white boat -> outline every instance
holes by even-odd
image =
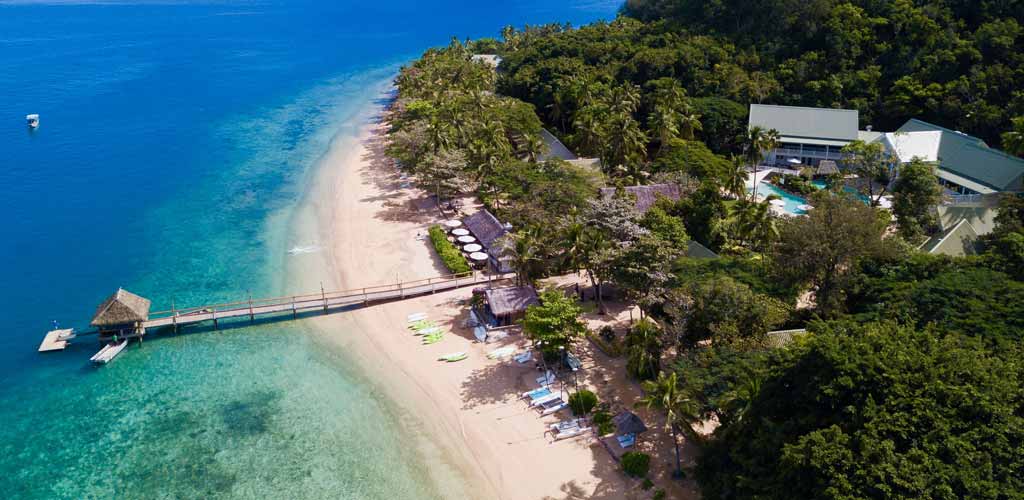
[[[27,114],[26,117],[27,123],[30,128],[37,128],[39,124],[39,114]]]
[[[127,340],[122,340],[116,343],[111,343],[106,345],[90,359],[93,363],[102,364],[106,364],[113,360],[114,358],[124,350],[128,342]]]

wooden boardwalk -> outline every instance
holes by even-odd
[[[252,320],[259,316],[287,313],[297,317],[298,313],[322,310],[326,313],[334,310],[408,298],[480,284],[488,284],[508,278],[508,275],[482,275],[472,272],[463,274],[350,290],[260,299],[179,309],[151,312],[148,320],[141,325],[145,328],[176,327],[208,321],[212,321],[216,327],[220,319],[247,317]]]

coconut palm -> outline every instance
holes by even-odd
[[[747,159],[753,167],[755,181],[757,175],[759,165],[767,153],[777,147],[779,140],[779,134],[777,130],[773,129],[766,129],[760,126],[753,126],[748,131],[746,149]],[[753,199],[756,199],[757,193],[757,183],[754,183]]]
[[[668,374],[660,372],[656,380],[643,381],[642,385],[645,395],[636,404],[650,408],[654,408],[664,413],[666,417],[666,425],[672,434],[675,451],[677,472],[681,472],[681,461],[677,435],[680,431],[698,443],[702,442],[701,437],[694,429],[695,423],[699,421],[698,408],[696,402],[685,394],[678,384],[677,376],[675,372]]]
[[[675,111],[670,107],[663,105],[657,105],[652,113],[648,116],[648,124],[652,134],[659,140],[659,153],[672,140],[678,137],[680,133],[679,120]]]
[[[725,414],[731,422],[740,422],[746,417],[760,393],[763,382],[763,378],[752,370],[747,367],[741,379],[734,389],[725,394],[725,400],[722,406]]]
[[[527,229],[507,236],[499,244],[501,255],[510,259],[516,274],[517,285],[521,286],[529,282],[538,275],[538,269],[541,259],[539,254],[538,235],[534,230]]]
[[[586,240],[586,227],[582,219],[579,215],[577,207],[572,207],[570,214],[566,217],[561,238],[562,264],[565,269],[570,269],[574,271],[578,274],[583,265]]]
[[[726,190],[736,196],[738,200],[742,200],[746,199],[747,193],[746,185],[748,174],[746,167],[741,157],[733,156],[731,168],[728,172],[725,181],[725,186]]]

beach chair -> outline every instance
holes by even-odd
[[[526,351],[519,354],[514,357],[514,361],[520,364],[525,364],[530,362],[533,360],[532,351]]]
[[[428,345],[436,343],[443,339],[443,334],[439,333],[424,337],[422,342],[424,345]]]
[[[541,415],[544,416],[552,414],[561,410],[568,407],[568,403],[559,398],[554,400],[549,401],[539,406],[541,409]]]
[[[561,395],[558,393],[551,393],[540,397],[535,399],[530,402],[530,406],[543,406],[548,403],[554,401],[561,401]]]
[[[539,385],[549,385],[555,382],[556,379],[555,375],[552,371],[548,370],[545,375],[537,378],[536,380]]]
[[[615,436],[621,448],[626,449],[635,445],[636,441],[636,434],[630,434]]]
[[[523,393],[522,397],[534,400],[551,394],[552,392],[549,387],[545,386],[534,390]]]

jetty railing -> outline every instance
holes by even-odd
[[[248,316],[253,319],[258,315],[291,312],[295,314],[321,308],[326,312],[330,309],[400,299],[454,289],[469,285],[492,282],[506,279],[508,275],[482,275],[475,272],[468,272],[403,282],[328,292],[322,289],[319,293],[303,294],[220,303],[184,308],[174,308],[151,312],[148,320],[143,323],[144,327],[174,326],[211,320],[216,324],[218,319],[234,318]]]

